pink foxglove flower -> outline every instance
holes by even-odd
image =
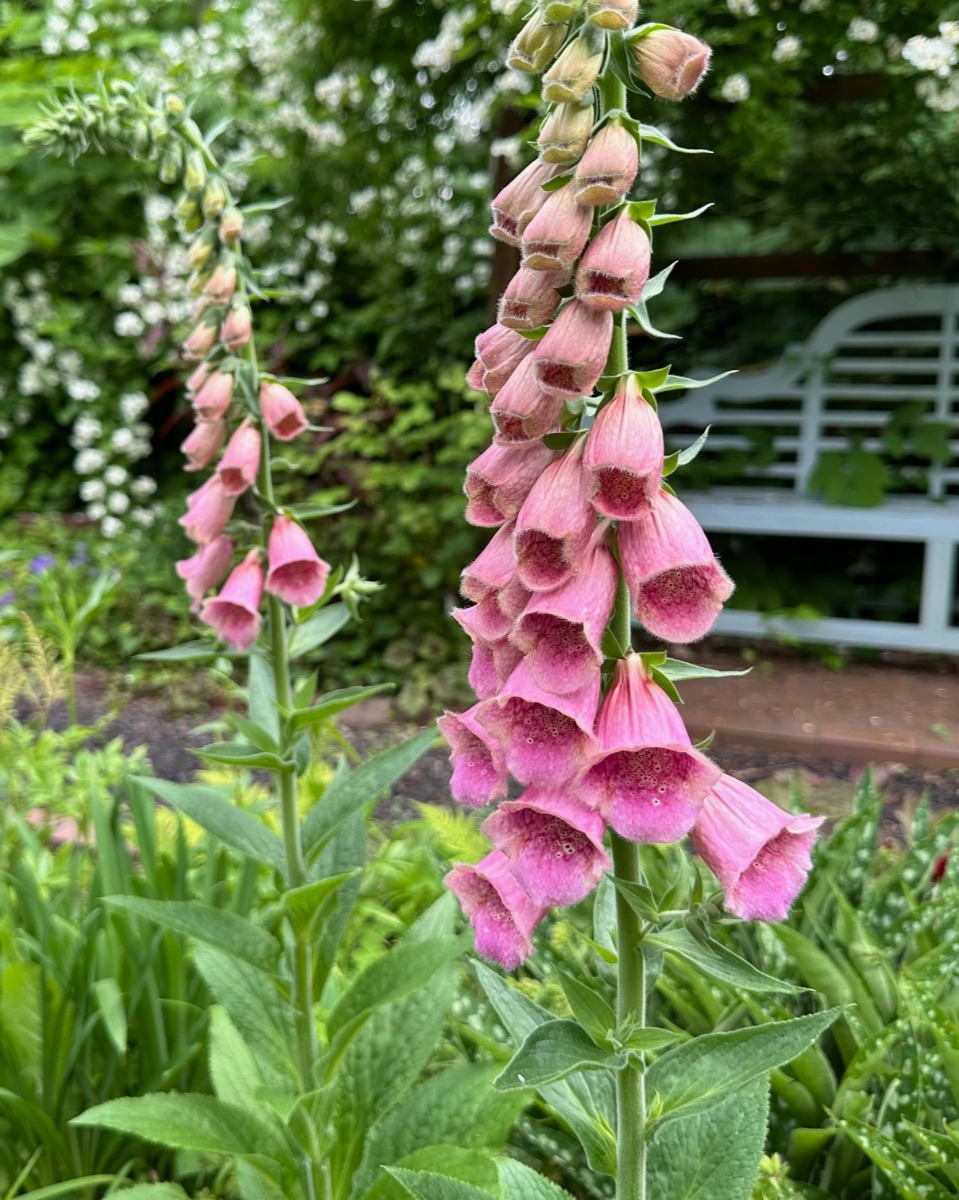
[[[565,39],[567,31],[567,25],[547,22],[541,11],[535,11],[515,38],[507,51],[506,64],[508,68],[528,73],[539,74],[549,65]]]
[[[473,643],[470,665],[467,676],[469,684],[479,700],[487,700],[496,696],[521,660],[522,655],[506,637],[491,642],[477,636]]]
[[[578,298],[563,308],[541,341],[534,344],[533,356],[537,383],[543,390],[560,397],[573,398],[590,394],[602,374],[608,356],[613,330],[613,313],[586,306]]]
[[[477,720],[503,745],[508,770],[519,782],[559,788],[579,774],[598,749],[592,732],[600,686],[600,671],[596,669],[583,675],[578,689],[564,695],[553,695],[538,685],[524,662],[520,662],[495,698],[484,701],[477,709]]]
[[[724,774],[706,797],[691,835],[694,847],[717,877],[726,892],[726,907],[745,920],[779,921],[785,918],[792,903],[804,885],[811,866],[810,854],[817,828],[825,818],[785,812],[748,785]]]
[[[605,48],[601,41],[595,41],[584,33],[569,42],[543,77],[543,99],[551,103],[582,101],[597,81],[603,63]]]
[[[573,689],[589,670],[598,668],[604,659],[599,645],[614,605],[618,572],[615,559],[603,543],[601,533],[587,552],[579,573],[562,586],[547,592],[534,592],[509,636],[512,643],[523,652],[528,669],[538,684],[549,692],[563,693]]]
[[[489,595],[507,586],[516,577],[516,556],[513,539],[514,535],[514,522],[509,522],[500,528],[477,558],[462,571],[460,589],[463,597],[478,603]]]
[[[529,786],[517,800],[504,802],[483,824],[483,830],[508,859],[510,868],[531,897],[545,906],[565,906],[577,903],[594,889],[611,863],[603,845],[605,823],[598,813],[583,806],[566,790]]]
[[[224,322],[221,335],[224,343],[228,349],[233,350],[241,348],[247,344],[252,332],[252,317],[249,307],[244,304],[238,304],[231,307]]]
[[[707,633],[733,590],[734,585],[715,557],[706,536],[693,515],[677,498],[665,491],[660,491],[649,513],[640,520],[624,522],[619,526],[618,541],[622,566],[633,596],[635,614],[650,633],[667,641],[685,643],[697,640]]]
[[[191,373],[186,382],[185,388],[188,396],[192,397],[199,391],[211,373],[211,368],[209,364],[205,362],[201,362]]]
[[[232,298],[235,290],[237,279],[236,267],[231,263],[219,263],[213,271],[203,290],[204,296],[214,303],[227,304]]]
[[[585,104],[561,104],[552,109],[542,126],[537,142],[541,160],[545,162],[565,164],[577,161],[587,148],[594,120],[593,104],[589,102]]]
[[[593,139],[575,171],[574,186],[578,203],[585,205],[607,205],[617,203],[624,198],[632,186],[639,169],[639,152],[635,137],[623,126],[615,122],[606,124]]]
[[[216,343],[219,325],[215,319],[211,318],[203,321],[194,328],[183,343],[182,349],[183,357],[192,361],[204,359]]]
[[[707,45],[690,35],[674,29],[656,29],[649,33],[635,38],[631,42],[635,65],[645,85],[657,96],[672,101],[679,101],[695,91],[709,67],[711,51]]]
[[[693,747],[676,706],[647,674],[641,656],[632,654],[616,663],[613,685],[607,693],[597,720],[596,735],[602,748],[578,786],[582,800],[599,811],[620,835],[633,841],[661,843],[677,840],[691,830],[707,793],[720,777],[721,770]]]
[[[638,0],[587,0],[587,21],[601,28],[618,31],[626,31],[635,24],[639,9]]]
[[[584,453],[583,465],[589,479],[589,496],[596,511],[613,519],[634,521],[648,513],[660,489],[664,460],[664,439],[661,425],[655,411],[643,396],[633,374],[621,380],[611,401],[600,409],[589,432]]]
[[[493,442],[502,447],[531,447],[545,434],[553,430],[563,407],[564,398],[541,389],[536,380],[534,359],[532,355],[523,360],[493,400],[490,411],[496,431]]]
[[[263,382],[260,387],[259,395],[260,411],[264,421],[271,435],[279,441],[291,441],[301,434],[308,426],[308,421],[299,400],[285,386],[275,382]]]
[[[227,372],[215,371],[207,375],[202,384],[193,396],[192,404],[199,418],[206,420],[218,420],[224,417],[232,401],[234,386],[234,375]]]
[[[582,468],[583,439],[579,438],[557,461],[546,468],[531,490],[516,519],[515,534],[516,572],[523,585],[533,591],[544,591],[560,586],[578,573],[595,525],[595,515],[587,495],[587,479]]]
[[[474,866],[458,863],[446,877],[445,883],[458,898],[475,931],[475,948],[480,955],[498,963],[506,969],[513,969],[532,953],[531,932],[546,913],[546,908],[532,900],[510,870],[505,856],[495,850]]]
[[[462,714],[447,712],[436,721],[442,735],[450,746],[453,771],[450,787],[453,797],[458,801],[474,807],[481,807],[504,798],[507,794],[507,775],[502,748],[476,720],[476,710],[478,706],[474,706]]]
[[[178,520],[189,539],[201,545],[211,542],[221,533],[232,515],[236,498],[227,494],[218,476],[214,474],[198,489],[189,495],[187,501],[187,512]]]
[[[317,553],[308,535],[296,521],[280,514],[274,521],[268,541],[268,571],[266,581],[266,590],[288,604],[300,607],[306,607],[316,602],[324,593],[331,568]]]
[[[259,550],[252,550],[241,564],[233,570],[218,596],[204,601],[200,611],[200,619],[215,629],[218,635],[238,650],[247,650],[258,638],[261,620],[259,609],[263,587],[263,571],[259,561]]]
[[[473,642],[480,640],[491,643],[506,637],[512,626],[513,621],[503,613],[498,604],[498,593],[493,593],[477,604],[468,608],[454,608],[450,614],[464,630]]]
[[[249,420],[245,420],[234,432],[217,467],[217,471],[227,495],[238,496],[248,489],[255,482],[260,464],[262,438],[258,428]]]
[[[524,232],[522,240],[522,268],[554,272],[571,268],[582,252],[589,238],[593,214],[591,209],[577,202],[573,187],[566,185],[551,193]]]
[[[187,559],[178,561],[175,566],[178,576],[185,581],[187,594],[194,600],[194,611],[198,610],[200,602],[209,589],[219,584],[225,577],[230,565],[235,548],[233,541],[224,535],[220,535],[205,545],[201,546],[193,556]]]
[[[494,238],[518,247],[523,233],[548,196],[541,186],[550,179],[562,168],[558,165],[535,160],[497,194],[492,203],[493,223],[489,231]]]
[[[520,363],[533,351],[534,343],[514,330],[496,324],[478,336],[475,344],[477,360],[466,378],[470,385],[493,396],[504,386]]]
[[[181,449],[187,459],[187,464],[184,469],[189,472],[201,469],[209,465],[216,456],[225,439],[227,426],[224,420],[199,420],[181,445]]]
[[[606,224],[588,247],[577,269],[575,285],[577,299],[591,308],[619,312],[638,302],[649,277],[651,254],[649,238],[641,226],[625,212]]]
[[[467,467],[464,491],[468,498],[466,521],[479,526],[497,526],[516,515],[526,498],[531,488],[542,472],[555,459],[555,453],[538,442],[531,445],[513,449],[497,445],[491,446]]]
[[[546,325],[554,315],[561,299],[557,289],[565,286],[569,281],[569,271],[546,271],[523,268],[514,275],[499,302],[497,311],[498,321],[503,326],[519,331],[531,331]]]

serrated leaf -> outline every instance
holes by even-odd
[[[424,1146],[389,1165],[409,1170],[432,1172],[473,1185],[492,1195],[497,1193],[499,1176],[492,1155],[476,1150],[464,1149],[456,1145],[438,1143]],[[356,1176],[351,1200],[409,1200],[410,1191],[385,1170],[380,1173],[374,1185],[364,1192],[356,1189]]]
[[[710,937],[706,936],[702,945],[685,929],[672,929],[648,936],[647,941],[668,953],[684,959],[698,970],[732,987],[754,992],[772,994],[780,993],[797,994],[804,990],[760,971],[749,962]]]
[[[387,1173],[401,1184],[408,1194],[418,1200],[490,1200],[491,1193],[464,1181],[440,1174],[397,1167],[386,1167]]]
[[[550,1180],[514,1158],[503,1157],[498,1160],[501,1197],[528,1200],[573,1200],[569,1193]]]
[[[264,1084],[264,1079],[252,1051],[223,1007],[219,1005],[212,1005],[209,1017],[209,1068],[215,1094],[221,1101],[250,1111],[259,1112],[260,1108],[256,1098],[259,1090]]]
[[[292,629],[288,639],[288,652],[291,658],[296,659],[324,644],[350,621],[350,613],[345,604],[335,603],[326,606]]]
[[[295,732],[328,720],[333,716],[375,695],[395,689],[395,685],[390,682],[377,685],[367,686],[357,686],[340,689],[324,694],[316,703],[309,707],[295,710],[290,714],[289,721],[290,729]]]
[[[574,1021],[556,1019],[538,1026],[531,1031],[507,1066],[493,1083],[501,1091],[535,1088],[564,1079],[567,1075],[586,1070],[600,1070],[612,1067],[617,1059],[614,1054],[597,1046],[582,1027]]]
[[[609,1046],[609,1034],[614,1032],[616,1025],[616,1016],[612,1005],[593,988],[571,976],[559,971],[559,980],[574,1017],[583,1027],[598,1046]]]

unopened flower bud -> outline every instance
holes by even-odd
[[[523,232],[547,199],[547,195],[542,186],[560,170],[557,165],[536,160],[523,170],[515,179],[499,192],[492,202],[493,224],[488,231],[492,236],[510,245],[519,246]]]
[[[231,308],[224,323],[222,331],[222,338],[225,345],[231,350],[236,350],[246,345],[251,335],[252,329],[252,319],[249,307],[244,304],[238,304]]]
[[[589,237],[593,214],[591,209],[577,203],[573,187],[567,185],[549,194],[545,203],[527,227],[522,240],[522,264],[525,268],[553,271],[570,268],[582,252]]]
[[[217,175],[208,180],[203,192],[201,208],[205,218],[210,219],[217,217],[223,212],[228,199],[228,195],[222,179]]]
[[[542,12],[536,12],[527,22],[512,43],[507,53],[506,62],[507,67],[524,72],[536,74],[541,72],[550,64],[564,42],[568,27],[562,23],[551,23],[546,20]]]
[[[577,16],[583,5],[583,0],[546,0],[542,5],[543,16],[549,21],[568,21]]]
[[[551,103],[574,102],[581,101],[595,84],[602,66],[605,50],[604,39],[598,34],[594,37],[582,34],[569,43],[543,77],[544,84],[543,99]]]
[[[636,68],[646,86],[656,95],[664,99],[678,101],[695,91],[708,69],[712,50],[707,45],[690,35],[674,29],[658,29],[637,37],[630,42]]]
[[[177,117],[182,116],[185,111],[185,105],[183,101],[179,96],[173,95],[168,95],[165,100],[165,106],[167,114],[172,117]]]
[[[215,303],[228,303],[232,298],[236,287],[237,277],[236,267],[231,257],[226,260],[219,262],[204,287],[204,295],[211,301]]]
[[[198,151],[190,151],[187,156],[183,179],[184,187],[191,191],[198,190],[205,186],[207,179],[207,171],[202,157]]]
[[[565,164],[579,160],[588,146],[594,118],[593,105],[559,104],[552,110],[543,125],[537,143],[541,159],[545,162]]]
[[[640,8],[637,0],[587,0],[587,21],[596,26],[606,29],[618,31],[626,31],[634,26]]]
[[[238,241],[242,234],[244,222],[243,217],[238,209],[232,206],[224,211],[219,224],[219,235],[222,242],[227,245],[233,245]]]
[[[159,178],[163,184],[172,184],[179,181],[183,167],[183,154],[181,144],[177,141],[173,141],[164,153],[159,166]]]
[[[200,222],[200,210],[195,198],[189,194],[185,194],[176,205],[175,216],[182,228],[188,231],[199,228]]]
[[[201,271],[209,261],[216,244],[216,237],[214,231],[208,228],[203,230],[194,238],[187,251],[187,260],[192,271]]]
[[[214,371],[206,378],[193,397],[192,404],[199,418],[208,421],[217,420],[223,418],[231,403],[234,389],[234,377],[230,372]]]
[[[217,340],[218,324],[215,320],[204,320],[193,329],[183,344],[182,351],[184,358],[195,361],[203,359],[211,351]]]
[[[649,239],[643,228],[625,212],[606,224],[588,247],[576,271],[576,295],[581,302],[593,308],[619,312],[638,302],[649,276],[651,251]]]
[[[583,205],[607,205],[618,203],[632,186],[639,168],[639,152],[635,137],[623,126],[614,122],[604,126],[592,140],[576,169],[574,187],[577,201]]]

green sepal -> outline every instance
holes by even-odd
[[[567,171],[554,177],[539,186],[546,192],[556,191],[573,180],[575,173],[574,171]]]
[[[285,505],[282,510],[284,514],[288,515],[300,522],[338,514],[352,509],[356,504],[356,499],[338,504],[333,505],[311,504],[307,503],[291,506]]]
[[[699,216],[712,207],[712,203],[707,203],[699,208],[685,213],[664,213],[652,215],[646,219],[646,223],[652,228],[663,225],[694,219]]]
[[[627,206],[630,218],[635,222],[647,225],[651,222],[656,210],[656,199],[650,199],[648,200],[636,201],[630,202]]]
[[[698,438],[689,446],[679,451],[674,452],[664,458],[663,473],[663,478],[669,477],[679,467],[687,464],[696,458],[705,445],[711,426],[708,426]]]
[[[569,448],[578,437],[582,436],[582,431],[569,430],[569,431],[554,432],[544,435],[541,440],[547,448],[557,450],[565,450]]]
[[[655,126],[639,123],[638,128],[639,137],[676,152],[687,154],[713,154],[711,150],[700,148],[688,148],[680,146]]]
[[[494,1081],[494,1087],[502,1091],[529,1089],[560,1081],[572,1074],[588,1070],[601,1070],[623,1065],[621,1057],[610,1051],[600,1048],[578,1022],[557,1018],[537,1026],[527,1036],[507,1066]]]
[[[601,641],[600,648],[605,660],[617,660],[625,658],[627,651],[620,643],[616,635],[610,626],[604,630]]]
[[[670,365],[653,370],[633,372],[633,376],[638,386],[642,389],[647,389],[654,393],[663,389],[670,376]]]
[[[659,666],[662,673],[673,682],[704,678],[715,678],[745,676],[753,669],[749,667],[739,670],[719,670],[667,657]]]
[[[682,703],[681,697],[679,692],[672,681],[663,671],[656,667],[650,668],[650,674],[652,681],[658,685],[674,703],[678,704]]]
[[[694,390],[706,387],[718,382],[727,377],[739,373],[735,370],[724,371],[707,379],[699,380],[677,375],[668,375],[665,381],[655,390],[662,391]]]

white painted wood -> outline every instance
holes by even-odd
[[[707,425],[712,428],[706,451],[749,448],[748,428],[771,430],[776,462],[744,471],[745,486],[679,494],[708,531],[918,542],[925,546],[920,620],[915,626],[899,622],[832,619],[813,621],[770,617],[732,609],[721,614],[716,631],[754,636],[777,631],[806,640],[959,653],[959,627],[953,625],[959,533],[959,303],[959,285],[896,288],[859,296],[840,305],[819,324],[806,343],[790,345],[779,362],[766,369],[741,373],[675,400],[662,399],[659,415],[674,447],[689,445]],[[883,454],[882,432],[896,408],[906,401],[923,401],[929,418],[954,423],[953,462],[928,470],[927,496],[890,494],[879,508],[864,509],[828,505],[808,492],[808,481],[822,452],[846,448],[849,431],[856,431],[869,451]],[[921,317],[926,328],[908,328]]]

